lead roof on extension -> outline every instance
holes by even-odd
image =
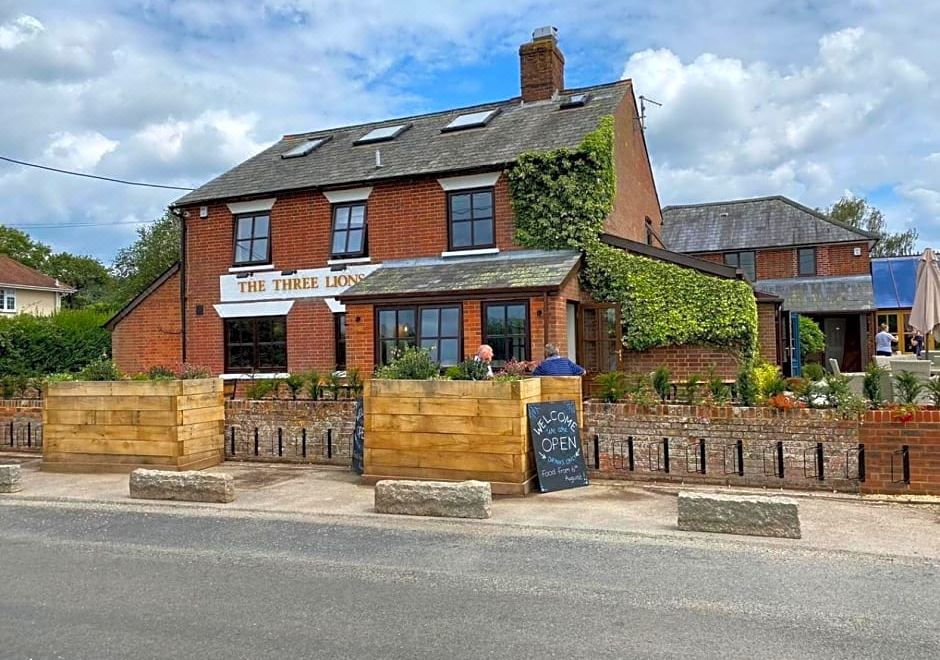
[[[662,237],[668,248],[678,252],[715,252],[743,249],[765,248],[872,240],[876,237],[870,233],[832,221],[820,213],[783,196],[759,198],[680,206],[668,206],[663,209]]]
[[[498,166],[511,162],[524,152],[578,146],[585,136],[596,128],[600,119],[613,113],[623,98],[632,88],[629,79],[613,83],[565,91],[555,100],[522,104],[520,98],[410,117],[329,129],[285,137],[270,147],[177,200],[175,206],[307,188],[326,188],[417,175],[425,175]],[[498,108],[500,112],[484,127],[448,132],[441,132],[456,116]],[[354,145],[356,141],[373,129],[410,122],[411,127],[393,140],[379,143]],[[304,157],[282,159],[281,155],[306,140],[328,136],[329,140]],[[582,107],[560,109],[561,103],[572,93],[590,93],[590,100]],[[376,167],[375,149],[380,149],[382,166]]]

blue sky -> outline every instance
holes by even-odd
[[[178,185],[199,185],[276,140],[281,134],[506,98],[518,94],[518,47],[538,25],[557,25],[567,62],[566,82],[575,87],[632,76],[637,91],[664,104],[649,111],[647,139],[663,205],[783,193],[811,206],[827,206],[847,192],[865,195],[885,211],[890,228],[918,227],[924,243],[940,243],[940,65],[933,31],[940,22],[940,0],[911,3],[901,12],[896,2],[853,0],[830,2],[750,0],[635,2],[452,1],[228,0],[224,2],[185,0],[0,0],[0,120],[0,155],[108,176]],[[176,193],[90,181],[0,164],[0,222],[19,225],[56,248],[95,255],[107,261],[133,238],[135,227],[159,215]]]

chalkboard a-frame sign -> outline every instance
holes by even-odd
[[[586,466],[582,450],[576,407],[574,401],[558,401],[527,404],[527,412],[529,432],[535,457],[537,475],[541,492],[549,492],[588,485]]]

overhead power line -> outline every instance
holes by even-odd
[[[97,227],[127,225],[136,225],[149,224],[153,221],[119,221],[115,222],[93,223],[65,223],[43,224],[19,223],[10,223],[0,222],[0,226],[23,228],[65,228],[88,227]]]
[[[106,181],[134,186],[185,191],[191,191],[195,188],[132,181],[103,176],[61,169],[2,156],[0,156],[0,160],[19,165],[75,176]]]

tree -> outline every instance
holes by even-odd
[[[132,245],[119,251],[113,263],[113,269],[118,279],[116,295],[118,304],[124,304],[142,291],[165,270],[180,259],[181,228],[179,219],[168,211],[150,225],[137,229],[138,237]]]
[[[32,239],[27,233],[15,228],[0,225],[0,254],[5,254],[25,265],[35,269],[40,270],[52,253],[51,249],[48,245]]]
[[[105,301],[113,296],[114,278],[108,269],[95,258],[88,256],[79,256],[65,252],[61,252],[53,255],[47,259],[41,270],[46,274],[79,290],[67,298],[67,306],[74,308],[83,308]]]
[[[825,336],[819,325],[811,319],[805,316],[800,315],[798,318],[799,328],[799,337],[801,362],[805,363],[808,357],[814,354],[821,352],[825,349]]]
[[[826,213],[830,219],[875,234],[879,239],[871,253],[873,257],[898,256],[915,254],[915,244],[918,238],[918,233],[915,227],[899,233],[891,233],[887,231],[885,218],[881,211],[871,205],[863,198],[850,195],[846,195],[829,208]]]

